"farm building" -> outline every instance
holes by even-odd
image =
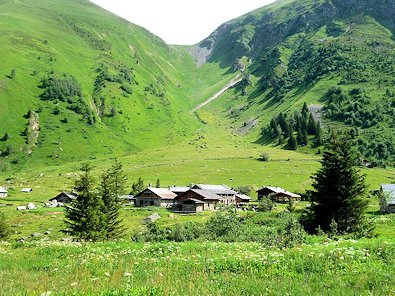
[[[380,204],[380,208],[381,212],[386,213],[395,213],[395,184],[382,184],[380,190],[383,196],[382,201]]]
[[[135,206],[138,207],[155,206],[170,207],[174,204],[174,200],[177,195],[169,190],[164,188],[155,188],[149,187],[139,193],[135,196]]]
[[[30,193],[34,190],[31,188],[23,188],[21,191],[21,192],[26,193]]]
[[[300,195],[287,191],[279,187],[265,186],[263,187],[257,191],[258,195],[258,200],[260,200],[264,197],[266,197],[272,199],[272,201],[280,203],[286,203],[290,201],[300,201],[301,197]]]
[[[199,212],[207,210],[215,210],[216,206],[224,201],[222,197],[211,191],[199,189],[191,189],[186,192],[176,197],[175,200],[174,210],[182,212]]]
[[[70,192],[62,192],[55,197],[49,200],[50,202],[54,202],[55,201],[58,203],[64,203],[62,204],[70,203],[78,197],[78,194],[74,192],[68,193]]]
[[[249,196],[244,194],[236,194],[236,204],[239,205],[245,204],[250,202],[253,199]]]
[[[236,196],[237,192],[225,185],[220,185],[200,184],[196,184],[192,186],[192,189],[198,189],[212,192],[223,198],[223,204],[228,205],[235,205],[236,203]]]
[[[0,187],[0,198],[4,198],[8,196],[8,192],[6,188],[4,187]]]

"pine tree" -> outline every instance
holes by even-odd
[[[102,200],[102,212],[104,216],[104,223],[105,235],[106,239],[111,239],[121,237],[124,231],[124,228],[122,224],[122,220],[120,211],[121,209],[121,205],[119,201],[119,196],[124,193],[125,183],[126,185],[126,177],[123,172],[122,165],[116,158],[111,168],[105,172],[102,176],[100,187],[100,196]]]
[[[144,179],[143,181],[141,177],[139,177],[137,181],[138,182],[133,182],[132,186],[132,190],[130,194],[136,194],[140,192],[145,189]]]
[[[302,222],[308,231],[314,231],[319,228],[326,232],[331,230],[331,224],[336,223],[338,233],[348,233],[357,232],[364,224],[364,213],[368,202],[364,199],[366,188],[364,180],[364,176],[359,175],[355,167],[356,159],[351,143],[345,139],[340,139],[333,136],[330,142],[330,146],[325,150],[321,163],[322,167],[313,177],[313,186],[314,190],[310,192],[312,204],[303,217]]]
[[[322,145],[322,132],[320,124],[320,123],[318,120],[316,127],[316,133],[314,137],[313,142],[314,147],[318,147]]]
[[[288,144],[288,148],[291,150],[296,150],[297,148],[297,142],[294,136],[293,137],[293,133],[291,133],[290,137],[289,135]]]
[[[90,240],[94,241],[103,240],[106,236],[104,225],[105,217],[102,211],[103,206],[102,201],[94,191],[94,180],[91,175],[92,168],[89,164],[85,164],[80,168],[83,173],[75,183],[74,189],[78,194],[78,198],[74,200],[70,205],[65,207],[65,223],[68,228],[64,232],[73,236],[78,240]]]
[[[310,135],[315,135],[317,131],[317,126],[313,116],[311,112],[309,115],[309,117],[307,125],[307,133]]]
[[[158,178],[155,185],[156,188],[160,188],[160,179]]]

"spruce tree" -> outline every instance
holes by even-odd
[[[319,228],[324,231],[331,231],[330,225],[336,223],[338,232],[342,234],[357,232],[364,224],[364,214],[368,202],[364,199],[366,190],[364,176],[359,175],[355,167],[356,161],[355,153],[352,149],[352,144],[346,139],[333,136],[328,147],[324,153],[321,162],[322,167],[313,177],[313,186],[314,190],[310,192],[312,204],[303,217],[302,222],[309,231],[314,231]]]
[[[307,127],[307,133],[310,135],[315,135],[317,131],[317,126],[313,116],[311,112],[309,115],[309,117]]]
[[[74,200],[70,205],[65,207],[65,223],[68,228],[63,231],[78,240],[89,240],[94,241],[103,240],[106,236],[104,225],[105,217],[102,211],[103,206],[102,201],[94,191],[94,180],[91,174],[92,167],[88,164],[85,164],[80,168],[83,173],[75,183],[74,189],[78,194],[78,198]]]
[[[155,185],[156,188],[160,188],[160,179],[158,178]]]
[[[291,150],[296,150],[297,148],[297,142],[294,136],[293,137],[293,133],[291,133],[288,140],[288,148]]]
[[[316,127],[316,133],[314,137],[313,142],[314,147],[318,147],[322,145],[322,132],[320,124],[320,123],[318,120]]]
[[[104,216],[104,223],[103,227],[105,230],[105,235],[106,239],[111,239],[121,237],[124,231],[124,228],[122,224],[122,219],[120,211],[121,209],[121,204],[119,201],[119,196],[123,194],[125,189],[126,177],[123,172],[122,164],[116,159],[115,159],[112,167],[103,174],[101,180],[100,188],[99,190],[102,201],[102,212]]]

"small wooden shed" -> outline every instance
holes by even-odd
[[[49,200],[50,202],[54,202],[56,200],[57,203],[61,203],[65,204],[70,203],[74,200],[77,199],[78,195],[77,193],[73,192],[61,192],[55,197]]]

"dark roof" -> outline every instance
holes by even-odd
[[[215,193],[215,192],[210,191],[206,190],[196,189],[191,189],[188,191],[187,192],[191,191],[203,198],[203,200],[223,200],[223,198]],[[180,196],[180,197],[184,195],[185,193],[181,195]]]
[[[279,187],[265,186],[263,187],[256,192],[259,192],[265,189],[271,191],[273,195],[286,195],[294,198],[297,197],[301,197],[300,195],[290,192],[284,189]]]

